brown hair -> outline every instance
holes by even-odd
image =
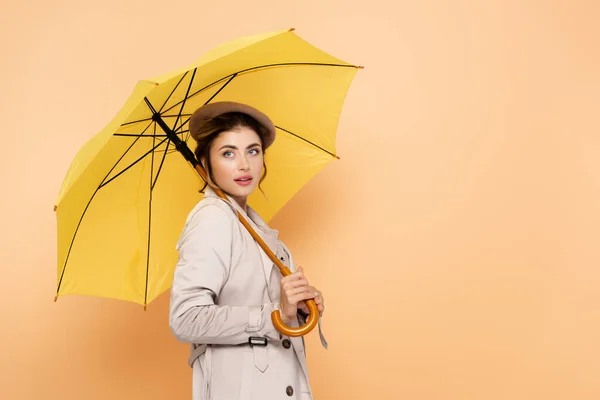
[[[210,159],[210,149],[214,141],[221,132],[235,130],[241,127],[245,127],[253,130],[259,136],[264,158],[264,140],[265,136],[259,123],[252,117],[246,114],[237,112],[232,112],[223,114],[205,122],[194,136],[196,143],[196,147],[194,152],[197,160],[205,168],[209,182],[212,186],[217,186],[212,175]],[[261,185],[267,174],[267,169],[263,157],[263,172],[258,186],[262,193]],[[200,192],[204,192],[208,182],[205,182]],[[202,159],[206,160],[206,165],[202,164]]]

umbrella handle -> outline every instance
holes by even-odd
[[[314,300],[311,299],[304,302],[308,307],[310,311],[308,318],[305,324],[297,328],[292,328],[284,324],[279,310],[273,311],[271,315],[272,321],[276,329],[283,334],[292,337],[296,337],[305,335],[308,333],[317,325],[319,312],[316,304]]]

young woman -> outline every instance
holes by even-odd
[[[319,331],[322,345],[326,348],[327,344],[321,332],[320,318],[324,310],[323,295],[315,288],[310,286],[301,268],[296,269],[288,248],[278,238],[278,232],[270,228],[247,203],[248,196],[259,186],[267,173],[263,154],[275,139],[275,127],[267,116],[248,105],[229,102],[220,102],[203,106],[194,113],[189,122],[190,132],[196,143],[195,155],[207,172],[210,185],[204,186],[205,196],[189,214],[178,244],[179,259],[175,269],[171,293],[169,326],[177,340],[192,344],[189,364],[193,369],[193,400],[235,400],[313,399],[306,364],[304,341],[302,337],[292,338],[280,334],[271,323],[271,312],[277,308],[287,326],[296,327],[306,322],[298,316],[298,309],[309,312],[303,300],[314,299],[319,309]],[[285,278],[237,218],[238,210],[276,255],[293,273]],[[227,201],[216,195],[211,185],[220,188],[227,196]]]

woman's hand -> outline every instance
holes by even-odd
[[[310,286],[312,292],[316,294],[316,296],[314,299],[319,311],[319,317],[323,316],[324,308],[324,299],[322,294],[319,290],[312,286]],[[302,310],[304,313],[308,314],[311,312],[305,302],[299,302],[298,304],[298,308]]]
[[[322,296],[315,288],[310,286],[303,272],[303,268],[300,266],[297,271],[281,279],[281,290],[280,299],[282,319],[284,323],[288,324],[297,318],[297,309],[300,308],[308,312],[308,308],[303,300],[315,299],[321,314],[324,308]]]

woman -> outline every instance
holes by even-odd
[[[306,363],[303,337],[291,338],[280,334],[271,323],[271,312],[278,308],[286,325],[296,327],[306,322],[298,317],[298,309],[309,312],[303,300],[314,299],[319,309],[319,332],[323,346],[328,346],[321,332],[320,318],[324,310],[323,298],[320,292],[309,284],[300,267],[296,269],[288,248],[278,239],[278,232],[270,228],[247,203],[247,198],[265,177],[264,152],[275,140],[275,126],[265,114],[247,105],[229,102],[205,105],[194,113],[189,121],[190,132],[196,143],[195,155],[207,172],[210,185],[205,187],[205,196],[190,213],[178,243],[179,259],[175,269],[170,304],[170,328],[177,339],[191,344],[192,349],[189,362],[193,369],[193,400],[274,399],[312,399]],[[238,210],[276,255],[293,273],[285,278],[237,218]],[[211,185],[219,188],[228,196],[226,201],[216,195]]]

